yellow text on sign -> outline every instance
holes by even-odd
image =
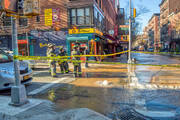
[[[45,26],[52,26],[52,9],[46,9],[44,10],[45,18]]]
[[[85,28],[83,29],[69,29],[69,34],[76,34],[89,33],[96,33],[102,35],[102,31],[101,33],[99,30],[92,28]]]

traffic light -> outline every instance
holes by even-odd
[[[24,0],[18,0],[18,12],[19,14],[23,14],[24,2]]]
[[[11,13],[16,13],[17,11],[17,0],[0,0],[1,4],[0,6],[0,10],[1,10]]]
[[[133,11],[133,17],[136,18],[136,8],[134,8]]]

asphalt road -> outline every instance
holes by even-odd
[[[105,115],[111,118],[127,119],[130,117],[137,119],[145,119],[149,118],[158,119],[180,119],[180,105],[179,101],[180,97],[180,68],[176,68],[148,66],[135,66],[131,68],[126,65],[103,65],[91,64],[88,69],[83,69],[83,77],[74,79],[73,74],[63,75],[59,74],[59,78],[51,78],[48,72],[48,69],[38,69],[34,71],[34,78],[32,84],[26,87],[29,97],[46,99],[50,100],[56,104],[56,110],[59,111],[74,108],[86,107],[92,109]],[[163,55],[141,54],[137,53],[132,56],[136,58],[137,62],[141,64],[156,64],[160,65],[165,64],[180,64],[180,57],[172,57]],[[116,62],[125,61],[125,56],[121,56],[120,58],[110,59],[106,60]],[[5,90],[5,92],[1,93],[7,95]]]

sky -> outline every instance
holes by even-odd
[[[161,2],[161,0],[131,0],[132,2],[133,8],[137,8],[137,12],[140,12],[141,14],[140,16],[135,19],[141,23],[141,31],[142,33],[143,29],[147,24],[149,20],[155,12],[156,13],[160,13],[160,10],[159,5]],[[121,8],[125,8],[125,10],[126,12],[127,10],[126,15],[128,11],[129,13],[129,0],[120,0],[120,6]],[[147,13],[142,13],[144,10],[140,10],[140,8],[142,9],[143,7],[147,9],[145,10],[148,11]]]

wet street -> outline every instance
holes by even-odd
[[[56,111],[61,111],[73,108],[89,108],[101,113],[115,120],[121,119],[125,120],[134,119],[142,120],[147,119],[168,119],[166,120],[180,119],[180,68],[171,67],[151,66],[122,65],[96,64],[90,64],[88,68],[83,69],[83,78],[76,78],[76,80],[70,83],[66,84],[62,87],[51,88],[48,92],[32,96],[32,97],[46,99],[50,100],[56,104]],[[139,54],[133,54],[133,57],[136,58],[137,62],[141,64],[180,64],[180,58],[176,57],[172,57],[161,55]],[[119,57],[121,58],[111,59],[117,62],[122,60],[124,56]]]
[[[47,68],[35,69],[34,71],[33,80],[32,84],[26,87],[27,93],[29,98],[38,98],[52,101],[52,102],[56,104],[54,108],[56,112],[59,112],[74,108],[88,108],[96,111],[103,114],[108,117],[114,120],[146,120],[150,119],[165,120],[176,120],[180,119],[180,68],[176,67],[148,66],[138,65],[116,64],[89,64],[89,68],[85,68],[82,63],[83,73],[82,78],[73,78],[73,73],[61,75],[58,67],[58,78],[50,78]],[[161,55],[144,54],[137,53],[132,56],[137,60],[136,63],[141,64],[166,65],[164,64],[180,64],[180,57],[173,57]],[[106,61],[109,61],[125,63],[126,61],[126,56],[122,55],[121,57],[111,58],[106,58]],[[1,92],[0,94],[9,96],[11,92]],[[71,71],[73,70],[72,64],[70,65]]]

